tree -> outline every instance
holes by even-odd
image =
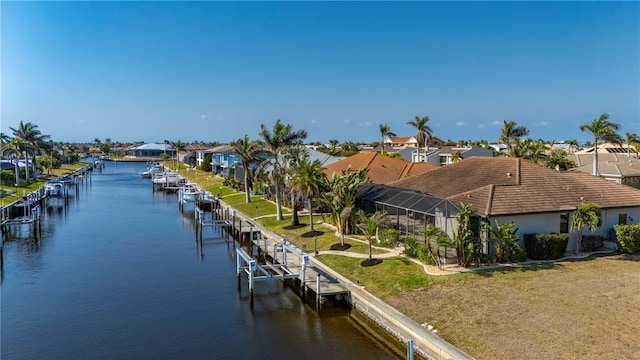
[[[620,129],[620,125],[609,121],[609,114],[603,114],[597,119],[592,120],[591,123],[584,123],[579,126],[580,130],[584,132],[588,132],[592,134],[594,139],[593,143],[594,147],[593,174],[595,176],[599,176],[598,165],[598,141],[619,141],[619,135],[614,132]]]
[[[453,151],[451,155],[451,162],[454,163],[462,160],[462,154],[461,152],[456,150],[457,151]]]
[[[168,143],[175,152],[175,163],[176,168],[179,168],[179,159],[178,161],[179,152],[184,150],[185,149],[185,145],[179,138],[177,141]]]
[[[259,156],[262,151],[260,142],[254,141],[250,141],[248,136],[246,133],[244,137],[233,141],[229,144],[240,158],[244,174],[244,183],[246,198],[245,197],[246,203],[250,203],[251,201],[250,193],[253,186],[253,182],[250,170],[250,166],[260,160]]]
[[[572,139],[565,142],[569,145],[569,152],[573,154],[579,145],[579,143],[577,139]]]
[[[317,199],[327,188],[327,179],[322,170],[322,166],[319,160],[312,161],[304,160],[300,165],[297,172],[293,175],[292,188],[298,193],[306,198],[309,215],[310,231],[314,233],[313,215],[312,211],[313,200]]]
[[[282,166],[281,170],[283,178],[283,184],[284,192],[289,194],[291,203],[292,214],[291,223],[292,226],[296,226],[300,225],[298,214],[298,202],[301,195],[294,186],[292,188],[292,179],[299,169],[301,163],[307,159],[308,155],[308,150],[301,144],[295,144],[295,145],[284,148],[279,157],[280,157],[279,161]]]
[[[420,148],[424,146],[425,148],[425,160],[428,153],[428,142],[432,135],[432,129],[426,124],[430,120],[428,116],[423,117],[415,116],[415,120],[406,123],[411,126],[416,128],[417,132],[416,139],[418,147],[417,152],[417,161],[421,160],[420,159]]]
[[[528,159],[535,163],[543,163],[546,158],[547,158],[546,153],[546,148],[544,143],[539,141],[529,141],[527,147],[528,155]]]
[[[625,140],[627,147],[627,153],[628,157],[631,157],[631,146],[639,141],[640,141],[640,136],[639,138],[637,134],[633,133],[626,132],[625,136]]]
[[[375,213],[367,215],[362,209],[357,212],[358,222],[357,226],[363,233],[369,245],[369,253],[368,262],[366,261],[362,263],[363,266],[379,264],[382,261],[373,261],[372,252],[372,245],[373,239],[377,239],[379,230],[384,224],[387,218],[386,215],[386,211],[376,211]]]
[[[396,134],[390,131],[390,126],[385,124],[379,124],[379,129],[381,137],[381,143],[380,141],[381,148],[384,153],[385,150],[385,137],[389,137],[396,136]]]
[[[308,136],[305,130],[293,131],[293,127],[289,124],[285,125],[278,119],[270,132],[263,123],[261,127],[260,135],[265,145],[267,153],[273,156],[273,164],[271,179],[275,189],[276,199],[276,220],[283,220],[280,189],[282,181],[282,165],[279,161],[279,156],[283,149],[296,143],[299,143]]]
[[[30,160],[29,154],[30,150],[35,157],[35,152],[37,147],[36,142],[43,136],[37,126],[29,122],[25,123],[21,121],[17,129],[10,127],[15,137],[21,140],[21,150],[24,151],[27,165],[25,168],[25,177],[28,181],[29,177]]]
[[[503,126],[500,133],[499,142],[505,144],[507,148],[507,152],[509,156],[516,157],[522,157],[522,155],[518,156],[514,156],[518,153],[519,149],[516,148],[514,149],[514,140],[529,134],[529,130],[523,126],[519,126],[513,121],[509,121],[503,120]],[[515,147],[521,146],[521,143],[517,143]]]
[[[465,267],[467,266],[469,262],[467,248],[472,236],[472,232],[469,228],[470,218],[474,211],[471,206],[472,205],[461,203],[461,208],[459,212],[456,216],[456,218],[458,225],[454,240],[456,247],[456,253],[458,265]]]
[[[573,212],[571,224],[571,231],[575,231],[578,230],[578,237],[576,241],[576,254],[580,253],[584,226],[587,226],[590,232],[595,231],[601,224],[602,219],[601,214],[601,209],[595,204],[581,202]]]
[[[501,263],[515,260],[512,257],[514,247],[520,247],[518,243],[520,239],[516,234],[518,230],[513,222],[508,222],[501,224],[496,220],[494,226],[487,224],[483,224],[483,232],[487,232],[489,235],[488,241],[496,244],[496,262]]]
[[[366,175],[368,169],[363,167],[356,171],[342,171],[341,175],[333,174],[328,182],[328,191],[320,199],[323,204],[331,211],[331,218],[342,238],[342,246],[344,249],[344,235],[349,233],[353,219],[356,200],[360,186],[368,182]]]
[[[565,170],[576,167],[575,162],[574,162],[568,158],[567,154],[563,149],[559,149],[552,150],[550,155],[546,159],[546,163],[545,161],[547,167],[559,170]]]

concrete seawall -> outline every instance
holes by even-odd
[[[432,332],[423,327],[385,302],[379,299],[364,289],[363,287],[353,283],[333,270],[315,259],[310,259],[314,264],[327,272],[332,274],[339,281],[350,290],[350,301],[354,309],[361,312],[395,337],[401,342],[405,343],[411,339],[414,343],[414,350],[421,356],[428,359],[444,360],[449,359],[473,359],[472,357],[447,342]]]
[[[352,282],[310,255],[310,264],[319,268],[334,278],[349,290],[348,300],[354,309],[362,313],[403,343],[412,340],[414,345],[414,352],[427,359],[443,360],[456,359],[465,360],[473,358],[414,321],[391,306],[368,292],[361,286]],[[254,231],[260,231],[264,236],[281,242],[283,237],[267,229],[257,222],[244,214],[238,213],[238,220],[242,220],[246,224],[250,221]],[[222,200],[218,200],[223,208],[232,208]]]

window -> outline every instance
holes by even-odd
[[[559,233],[568,233],[569,227],[569,214],[567,213],[562,213],[564,214],[560,214],[560,229]]]
[[[618,215],[618,224],[621,225],[626,225],[627,223],[627,214],[625,213],[623,213]]]

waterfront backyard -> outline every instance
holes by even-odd
[[[319,225],[318,247],[322,254],[317,259],[326,264],[424,326],[433,326],[438,335],[477,359],[597,358],[602,359],[634,358],[640,349],[640,256],[610,255],[579,260],[536,264],[462,273],[443,276],[426,274],[423,267],[408,259],[398,256],[385,258],[379,266],[360,267],[361,258],[322,253],[339,240],[331,228]],[[247,215],[260,218],[261,223],[281,234],[299,248],[306,247],[308,253],[313,254],[313,239],[303,236],[308,230],[308,216],[300,215],[300,222],[307,226],[294,228],[287,226],[292,220],[285,210],[285,221],[274,221],[275,205],[259,196],[253,197],[252,203],[246,205],[244,194],[222,187],[217,178],[208,178],[205,189],[215,194],[221,191],[224,201]],[[366,253],[368,246],[355,239],[346,239],[353,247],[346,252]],[[384,254],[385,249],[377,249],[374,254]],[[313,221],[320,221],[322,217],[316,216]]]

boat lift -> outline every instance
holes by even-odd
[[[250,298],[253,303],[253,295],[254,283],[258,281],[280,280],[293,279],[300,279],[304,288],[306,273],[306,268],[309,263],[309,256],[286,242],[285,238],[281,243],[275,243],[273,249],[273,259],[274,263],[267,261],[265,255],[265,264],[260,264],[242,248],[236,248],[236,271],[238,279],[238,287],[240,290],[240,278],[243,271],[248,275]],[[300,272],[296,273],[287,267],[287,253],[291,253],[299,259],[301,266]],[[277,263],[279,253],[282,253],[282,263]],[[265,247],[268,240],[264,237]]]

